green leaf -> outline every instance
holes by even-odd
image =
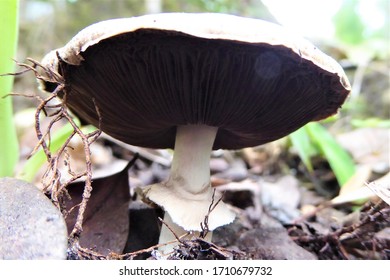
[[[312,140],[318,147],[324,155],[329,163],[341,187],[354,175],[355,171],[355,164],[353,160],[349,154],[337,142],[334,138],[327,130],[327,129],[318,123],[310,123],[305,126]]]
[[[8,75],[6,76],[0,76],[0,159],[0,177],[13,176],[15,165],[17,164],[19,157],[19,152],[18,141],[13,119],[12,101],[11,97],[4,97],[11,92],[13,84],[13,76]],[[15,64],[12,59],[15,57],[17,44],[18,30],[18,0],[2,0],[0,3],[0,32],[2,39],[0,45],[0,74],[13,73]]]
[[[365,119],[355,119],[351,120],[351,124],[355,127],[359,127],[357,128],[363,127],[367,127],[386,128],[390,128],[390,120],[385,119],[373,118],[369,118]]]
[[[315,148],[312,144],[310,140],[310,138],[306,130],[305,126],[290,134],[289,137],[291,141],[292,145],[297,151],[299,156],[306,167],[309,171],[309,172],[313,172],[313,167],[311,163],[311,157],[317,153]]]
[[[47,162],[47,157],[41,147],[37,152],[30,157],[25,164],[22,169],[16,177],[19,179],[30,182],[33,182],[38,172],[43,165]],[[70,123],[68,123],[61,127],[52,134],[49,142],[48,143],[48,147],[51,153],[54,154],[62,147],[74,131],[74,129]],[[91,125],[81,126],[80,120],[74,116],[73,121],[80,129],[84,134],[89,134],[97,130],[97,128]]]
[[[40,149],[30,158],[27,161],[23,167],[22,171],[18,174],[18,178],[25,181],[32,182],[36,175],[39,170],[47,161],[46,155],[42,149]],[[62,127],[52,135],[49,148],[50,152],[54,153],[59,150],[68,138],[73,132],[73,127],[68,123]],[[79,121],[75,118],[74,120],[78,126],[80,125]]]

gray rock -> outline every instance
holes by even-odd
[[[65,222],[61,213],[41,191],[32,184],[12,178],[0,178],[0,259],[14,259],[18,260],[25,259],[65,259],[67,247],[67,231]]]
[[[255,259],[278,260],[314,260],[318,257],[306,250],[295,243],[288,234],[287,230],[275,219],[265,214],[262,217],[262,223],[256,228],[254,228],[243,233],[237,241],[239,249],[247,253],[251,258]]]
[[[292,222],[301,215],[300,214],[298,207],[301,197],[299,186],[299,181],[294,177],[290,175],[287,175],[282,177],[275,182],[269,182],[265,181],[261,183],[262,190],[261,195],[261,201],[262,203],[271,215],[273,217],[282,222],[287,224]]]

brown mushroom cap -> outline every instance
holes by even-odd
[[[335,114],[350,92],[350,85],[342,69],[336,61],[324,54],[306,40],[296,37],[277,25],[259,20],[220,14],[190,14],[178,13],[150,15],[126,19],[114,19],[95,24],[81,31],[67,45],[47,55],[42,63],[54,68],[65,80],[66,101],[69,107],[84,120],[102,129],[106,133],[120,140],[133,145],[155,148],[174,148],[176,126],[190,124],[203,124],[219,128],[213,148],[236,149],[259,145],[281,138],[309,122],[322,119]],[[99,108],[101,119],[100,125],[95,105]],[[43,87],[50,90],[50,82]]]

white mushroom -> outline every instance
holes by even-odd
[[[237,149],[264,144],[282,137],[311,121],[323,119],[335,113],[345,100],[350,91],[348,79],[338,63],[305,40],[296,37],[278,25],[258,20],[220,14],[157,14],[125,19],[118,19],[101,22],[86,28],[73,38],[67,45],[47,55],[43,62],[47,66],[52,67],[63,76],[66,86],[59,96],[65,95],[68,106],[83,120],[101,128],[106,133],[129,144],[152,148],[175,148],[170,176],[163,182],[145,188],[145,196],[166,210],[165,223],[179,235],[187,231],[196,232],[201,231],[207,217],[207,226],[211,230],[234,221],[234,215],[223,202],[219,202],[211,212],[212,203],[219,200],[218,193],[215,198],[210,183],[209,159],[212,149]],[[160,242],[165,242],[175,238],[163,227]],[[52,87],[49,81],[42,86],[50,91]],[[99,109],[101,120],[95,109],[95,104]]]

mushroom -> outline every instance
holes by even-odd
[[[66,86],[60,96],[66,95],[66,103],[83,120],[101,128],[104,132],[119,140],[134,145],[152,148],[174,148],[174,154],[169,178],[164,182],[145,187],[144,193],[145,197],[165,209],[165,223],[179,235],[184,232],[200,232],[207,216],[207,226],[210,231],[232,222],[236,216],[223,202],[215,203],[219,198],[210,185],[209,159],[212,149],[239,149],[263,144],[285,136],[311,121],[323,119],[336,113],[350,92],[350,84],[341,66],[304,39],[295,36],[278,25],[260,20],[222,14],[201,14],[169,13],[103,21],[90,26],[78,33],[69,43],[45,56],[43,64],[55,70],[64,78]],[[160,244],[173,239],[173,235],[164,226],[160,237]],[[53,90],[53,85],[48,81],[42,84],[46,91]],[[99,117],[95,105],[99,108]]]

